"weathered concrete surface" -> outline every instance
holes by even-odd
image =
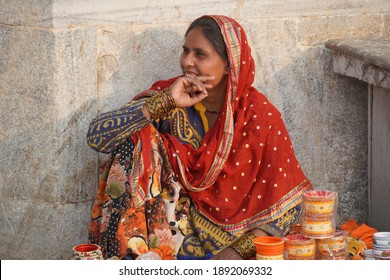
[[[68,249],[86,239],[86,224],[91,201],[95,194],[96,178],[96,163],[97,155],[88,148],[85,142],[85,135],[88,123],[96,114],[96,31],[92,29],[78,29],[56,30],[7,26],[0,26],[0,43],[2,51],[0,55],[0,127],[0,144],[1,148],[0,167],[0,237],[0,258],[44,259],[69,258],[71,251]]]
[[[72,245],[86,241],[89,211],[97,186],[97,155],[85,145],[85,136],[89,121],[98,113],[118,107],[156,80],[166,78],[179,73],[178,59],[186,26],[196,17],[205,14],[224,14],[234,17],[242,23],[247,32],[257,64],[255,85],[281,110],[291,135],[298,158],[315,188],[331,189],[339,192],[339,223],[352,217],[362,223],[367,221],[367,87],[362,83],[334,74],[331,67],[331,54],[323,45],[330,39],[350,37],[381,36],[390,32],[390,0],[322,1],[301,0],[233,1],[197,1],[195,7],[193,1],[138,1],[46,0],[42,1],[0,0],[0,151],[0,259],[69,259]]]

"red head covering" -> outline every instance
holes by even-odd
[[[230,68],[228,88],[226,92],[225,105],[220,117],[213,126],[206,134],[200,147],[196,149],[189,145],[184,145],[171,135],[162,135],[173,169],[179,180],[193,200],[194,204],[201,213],[229,232],[236,233],[253,228],[276,219],[301,201],[301,194],[310,187],[310,183],[303,173],[296,159],[290,139],[280,113],[265,97],[252,86],[255,74],[255,66],[244,30],[235,20],[225,16],[209,16],[217,23],[220,28],[225,42]],[[172,79],[167,81],[156,83],[152,89],[163,88],[172,83]]]

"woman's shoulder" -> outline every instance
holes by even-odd
[[[261,92],[254,89],[249,96],[250,96],[249,101],[250,99],[250,107],[253,112],[258,115],[267,115],[280,116],[281,114],[277,107],[271,102],[265,94]]]

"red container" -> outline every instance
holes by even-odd
[[[103,260],[102,252],[100,246],[95,244],[80,244],[78,245],[73,247],[73,260]]]

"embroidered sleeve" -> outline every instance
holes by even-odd
[[[91,121],[87,135],[87,142],[90,147],[95,150],[102,153],[110,153],[132,135],[153,121],[144,116],[141,110],[144,105],[145,99],[140,99],[128,103],[118,110],[115,110],[107,113],[103,113]]]
[[[293,224],[295,224],[299,223],[299,219],[301,211],[301,204],[298,204],[298,205],[294,207],[289,209],[286,213],[279,218],[273,221],[259,227],[258,228],[262,230],[268,234],[272,236],[282,237],[286,235],[290,232],[291,229]]]

